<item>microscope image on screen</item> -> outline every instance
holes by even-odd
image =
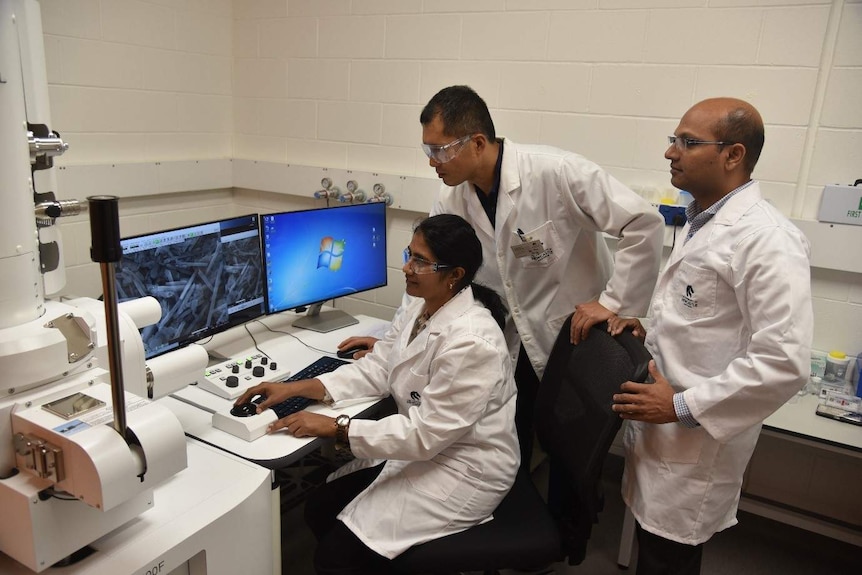
[[[262,315],[264,311],[264,290],[257,215],[246,216],[122,240],[123,256],[116,273],[118,300],[123,301],[149,295],[158,299],[162,309],[162,317],[159,322],[142,330],[145,352],[148,359]]]

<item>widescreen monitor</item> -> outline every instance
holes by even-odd
[[[141,330],[147,360],[265,314],[265,299],[258,214],[253,214],[122,239],[122,257],[116,268],[116,288],[119,302],[151,295],[161,304],[162,316],[159,322]]]
[[[334,207],[262,215],[263,248],[267,293],[267,312],[271,314],[312,305],[309,314],[294,322],[294,326],[325,332],[357,322],[340,309],[319,313],[321,302],[384,286],[387,282],[386,255],[386,206],[383,201]]]

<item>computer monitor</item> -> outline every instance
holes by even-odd
[[[146,359],[154,357],[261,316],[265,313],[265,300],[258,214],[253,214],[122,239],[122,258],[116,266],[115,283],[119,302],[150,295],[158,300],[163,310],[159,323],[141,329]]]
[[[320,313],[320,304],[327,300],[385,286],[387,282],[386,255],[386,207],[383,201],[326,208],[262,215],[263,250],[267,292],[267,312],[271,314],[312,305],[307,315],[295,321],[293,326],[325,332],[356,323],[356,319],[341,310],[334,310]]]

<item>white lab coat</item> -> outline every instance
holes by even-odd
[[[471,183],[465,182],[454,188],[443,185],[431,214],[450,213],[460,215],[473,225],[483,246],[483,265],[474,281],[494,289],[504,298],[510,311],[506,334],[512,359],[516,362],[519,343],[523,344],[537,375],[541,377],[558,332],[567,317],[573,313],[576,305],[596,299],[610,311],[630,316],[643,316],[647,310],[659,268],[664,227],[663,220],[653,207],[595,164],[578,155],[547,146],[527,146],[504,140],[495,228],[491,226]],[[512,245],[520,243],[518,229],[529,237],[540,241],[554,252],[542,261],[516,257],[511,250]],[[619,238],[616,256],[612,257],[602,232]]]
[[[795,394],[807,381],[813,323],[810,286],[809,245],[803,234],[761,196],[757,182],[730,198],[718,213],[685,244],[679,240],[660,278],[651,309],[651,320],[646,342],[660,371],[683,397],[701,427],[687,428],[677,423],[659,424],[629,422],[625,438],[627,460],[622,490],[624,499],[643,528],[664,538],[692,545],[704,542],[717,532],[735,524],[743,473],[755,447],[762,421]]]
[[[336,476],[387,461],[380,475],[337,516],[366,546],[391,559],[414,545],[455,533],[487,520],[512,485],[521,459],[514,422],[516,393],[512,369],[502,333],[487,309],[473,298],[472,289],[465,288],[432,316],[425,327],[408,346],[411,329],[425,302],[417,297],[397,320],[384,338],[360,361],[319,377],[335,401],[392,394],[399,412],[380,421],[352,419],[349,430],[350,448],[358,459],[336,472]]]

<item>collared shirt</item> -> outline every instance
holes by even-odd
[[[692,201],[686,208],[686,217],[690,225],[686,238],[684,243],[688,242],[696,232],[700,230],[720,209],[733,196],[754,183],[754,179],[749,181],[735,189],[705,210],[701,210],[696,200]]]
[[[502,162],[503,154],[503,141],[498,139],[499,147],[499,152],[495,167],[494,181],[490,192],[486,195],[479,187],[474,185],[475,191],[482,206],[491,223],[492,227],[495,227],[496,213]]]
[[[692,201],[686,209],[686,216],[690,224],[689,230],[685,239],[685,243],[692,238],[694,234],[702,228],[727,202],[730,198],[749,186],[754,183],[754,179],[749,181],[735,189],[705,210],[701,210],[696,201]],[[692,428],[699,426],[699,424],[692,414],[683,396],[682,392],[678,392],[673,395],[674,410],[679,420],[679,423],[685,427]]]
[[[416,319],[413,325],[408,341],[408,345],[412,342],[419,333],[424,330],[430,317],[430,316],[426,310],[423,310]]]

